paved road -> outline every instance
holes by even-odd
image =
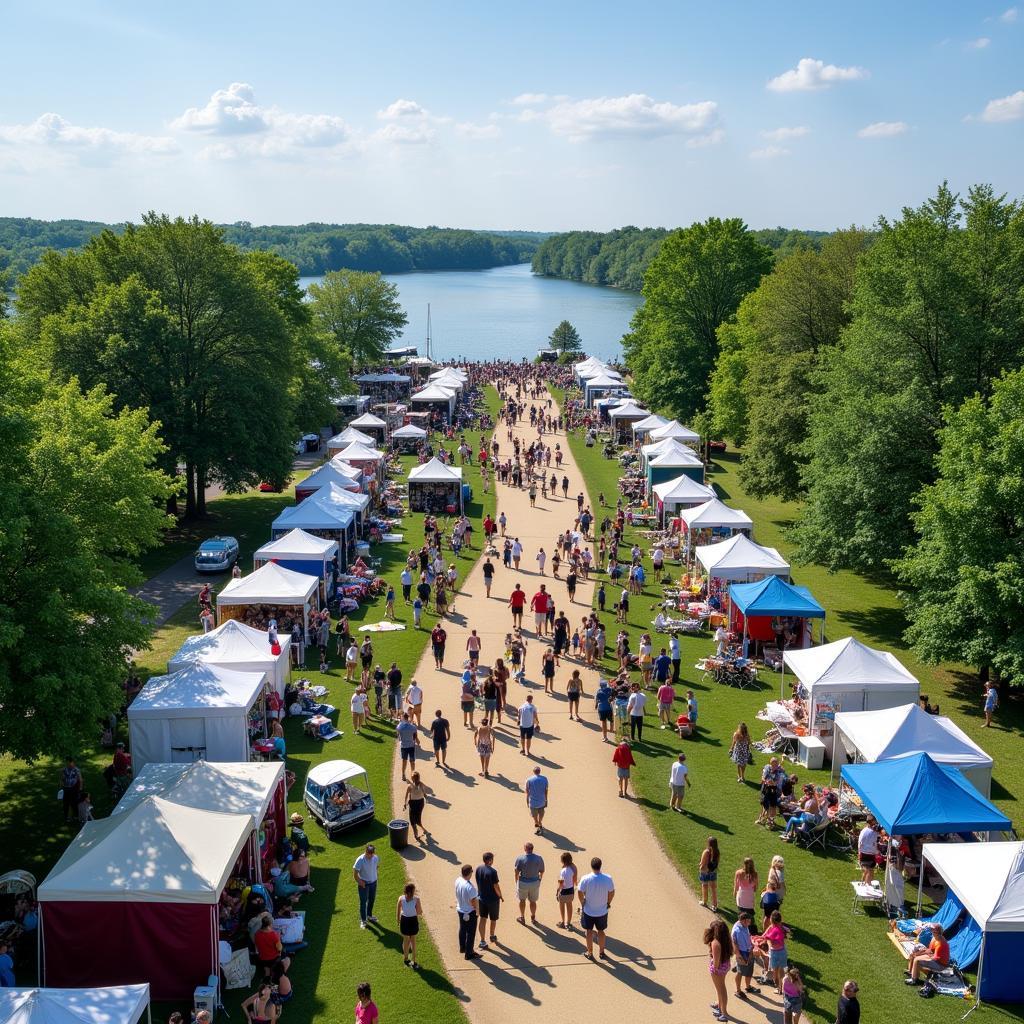
[[[204,580],[215,581],[223,579],[220,575],[200,574],[195,571],[193,554],[189,554],[148,580],[132,593],[155,606],[157,610],[156,625],[162,625],[190,600],[194,600]],[[323,453],[309,453],[296,458],[293,464],[293,472],[317,466],[323,459]],[[207,501],[212,502],[223,496],[225,492],[219,485],[211,485],[206,490]],[[200,629],[197,606],[196,629]]]
[[[543,580],[575,627],[592,604],[593,583],[579,583],[575,605],[568,606],[564,583],[531,571],[497,569],[491,600],[486,600],[480,562],[462,584],[449,623],[445,671],[436,671],[429,648],[415,673],[425,692],[423,723],[440,707],[452,726],[448,773],[434,767],[428,736],[420,735],[425,748],[419,767],[435,794],[424,812],[431,841],[406,850],[407,869],[423,900],[425,918],[472,1023],[521,1020],[526,1009],[548,1021],[706,1021],[713,996],[702,933],[711,915],[700,907],[655,839],[636,801],[618,799],[611,745],[602,742],[593,700],[598,674],[567,658],[556,674],[554,695],[544,695],[539,664],[547,642],[536,638],[529,607],[524,616],[528,643],[526,687],[509,682],[509,702],[518,705],[533,692],[542,728],[529,759],[518,752],[518,728],[501,727],[489,779],[478,776],[479,762],[459,707],[459,681],[469,629],[476,627],[483,641],[481,665],[502,655],[511,617],[505,603],[516,581],[531,595]],[[608,961],[587,961],[577,917],[573,931],[558,930],[555,890],[561,852],[570,850],[582,878],[593,856],[601,856],[617,890],[609,919]],[[494,850],[504,896],[497,933],[499,944],[470,964],[458,954],[454,886],[462,862],[478,865],[485,850]],[[526,492],[498,484],[498,504],[524,547],[523,566],[535,571],[538,546],[551,553],[557,533],[573,524],[582,475],[568,450],[564,466],[571,482],[569,500],[539,497],[531,510]],[[526,841],[533,841],[546,863],[537,924],[518,924],[512,863]],[[535,836],[525,802],[524,782],[538,764],[551,783],[544,835]],[[761,995],[753,1007],[731,998],[728,1006],[734,1020],[782,1019],[776,1000]],[[569,722],[564,683],[575,666],[584,678],[583,722]],[[396,760],[392,787],[399,816],[405,795]],[[656,712],[648,715],[647,727],[657,729]],[[723,900],[729,899],[727,880],[720,882]],[[508,443],[501,432],[502,455]],[[670,763],[664,766],[666,789]]]

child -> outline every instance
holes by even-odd
[[[357,1002],[355,1006],[355,1024],[376,1024],[380,1013],[371,998],[371,985],[367,982],[362,982],[357,987]]]
[[[423,608],[423,603],[420,597],[417,595],[413,602],[414,628],[420,628]]]
[[[395,591],[393,585],[389,584],[386,594],[386,602],[385,617],[394,620],[395,616],[395,611],[394,607],[395,599]]]
[[[579,630],[578,627],[574,630],[571,641],[572,651],[574,659],[579,657],[580,647],[581,643]]]
[[[687,715],[691,728],[695,733],[697,728],[698,708],[697,701],[692,690],[686,690]]]
[[[801,976],[796,967],[789,967],[785,974],[782,986],[784,1013],[784,1024],[799,1024],[802,1012],[804,988]]]

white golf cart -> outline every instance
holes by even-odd
[[[304,802],[311,815],[324,829],[330,838],[337,834],[372,819],[375,814],[374,802],[370,790],[367,772],[364,768],[353,762],[345,760],[331,760],[312,767],[306,778],[304,793]]]

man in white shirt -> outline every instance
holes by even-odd
[[[405,702],[409,710],[410,716],[414,720],[417,727],[421,726],[422,707],[423,699],[423,692],[415,680],[412,680],[406,691],[405,698]]]
[[[400,579],[404,603],[407,605],[410,603],[411,592],[411,588],[413,580],[412,573],[407,565],[401,573]]]
[[[531,744],[535,731],[539,731],[539,713],[533,702],[533,694],[528,694],[526,702],[519,707],[518,712],[520,736],[521,755],[530,756]]]
[[[463,864],[460,877],[455,884],[456,907],[459,921],[459,950],[468,961],[480,958],[480,954],[476,953],[473,946],[478,916],[478,891],[471,879],[474,870],[470,864]]]
[[[679,813],[685,813],[683,806],[686,786],[691,784],[689,778],[685,753],[680,752],[677,757],[677,761],[672,764],[670,771],[670,786],[671,794],[670,809]]]
[[[646,696],[641,690],[638,683],[632,683],[631,691],[627,701],[627,712],[629,717],[630,733],[630,739],[642,742],[642,737]]]
[[[367,922],[377,923],[377,918],[373,915],[373,911],[378,881],[379,857],[375,852],[374,844],[367,844],[364,853],[357,858],[353,866],[353,876],[358,885],[360,928],[365,930]]]
[[[670,637],[669,646],[669,653],[672,663],[672,681],[674,686],[679,683],[681,662],[681,652],[680,643],[678,635],[674,634]]]
[[[597,932],[599,954],[602,959],[608,959],[605,949],[605,936],[607,925],[608,912],[615,894],[614,882],[609,875],[602,873],[602,860],[595,856],[591,861],[591,873],[584,876],[578,884],[578,892],[582,910],[581,922],[586,934],[586,957],[593,960],[593,933]]]
[[[873,882],[876,865],[876,860],[879,850],[878,842],[879,836],[874,818],[869,816],[864,827],[858,835],[858,856],[862,874],[862,884],[869,885]]]
[[[728,637],[728,632],[723,625],[719,625],[715,632],[714,637],[716,645],[716,656],[722,657]]]

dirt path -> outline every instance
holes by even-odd
[[[602,742],[593,700],[598,674],[567,658],[556,675],[554,696],[544,694],[539,661],[547,643],[536,638],[528,606],[525,616],[527,687],[509,682],[509,702],[518,706],[533,692],[542,725],[530,759],[519,754],[517,727],[502,727],[488,780],[478,776],[480,764],[459,707],[459,682],[470,628],[476,628],[483,641],[481,664],[488,665],[504,653],[504,636],[512,626],[507,597],[517,581],[530,597],[543,581],[576,627],[592,603],[593,583],[579,583],[575,605],[569,606],[564,582],[537,575],[535,555],[541,545],[550,557],[558,533],[573,524],[582,477],[562,434],[546,440],[562,444],[570,498],[540,498],[532,509],[526,492],[498,484],[498,509],[508,516],[509,534],[521,538],[524,571],[506,570],[498,563],[490,601],[485,597],[481,560],[462,584],[448,629],[446,670],[436,671],[429,647],[415,673],[425,692],[424,725],[439,707],[452,725],[448,773],[434,767],[429,738],[422,734],[421,774],[434,791],[423,818],[432,835],[425,845],[412,844],[405,853],[409,872],[419,889],[426,919],[472,1022],[517,1021],[527,1007],[543,1009],[545,1021],[604,1021],[634,1019],[649,1021],[709,1020],[712,994],[702,933],[710,914],[699,906],[660,847],[633,799],[618,799],[611,744]],[[582,878],[593,856],[600,856],[617,889],[608,926],[608,960],[592,962],[583,956],[585,945],[576,914],[572,932],[559,929],[555,890],[561,852],[570,850]],[[454,885],[462,862],[478,865],[485,850],[494,851],[504,897],[495,946],[469,963],[458,954]],[[526,841],[534,842],[546,865],[536,925],[519,924],[512,863]],[[543,836],[535,836],[522,787],[534,766],[540,765],[551,786]],[[564,683],[575,666],[584,677],[583,723],[569,722]],[[730,997],[729,1008],[735,1020],[763,1020],[768,1003],[762,998],[752,1007]],[[405,794],[396,763],[393,788],[399,815]],[[527,443],[535,437],[528,428],[516,431]],[[648,714],[647,728],[657,728],[656,715]],[[500,428],[502,455],[510,444]]]

